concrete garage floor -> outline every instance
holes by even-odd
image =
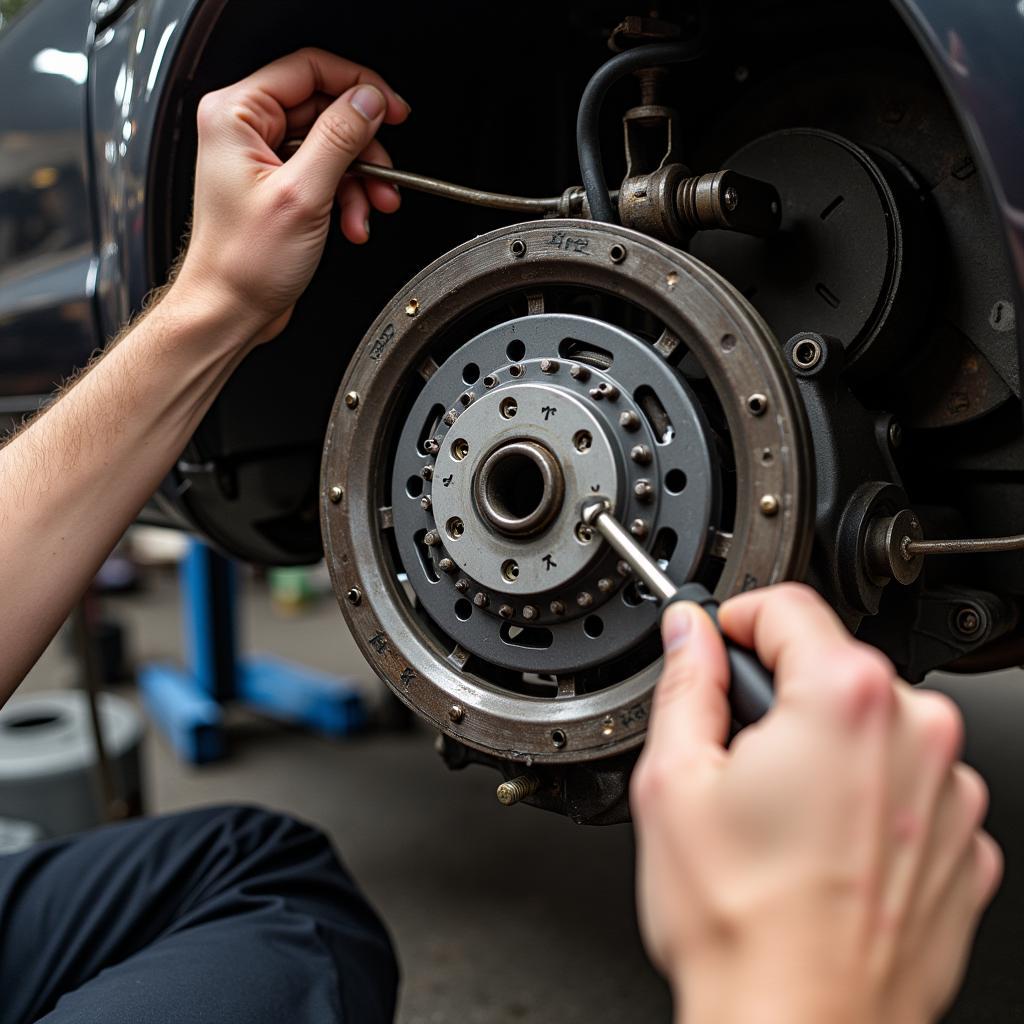
[[[318,825],[331,835],[348,865],[390,926],[404,971],[398,1018],[404,1024],[557,1024],[671,1020],[668,991],[645,960],[637,933],[632,896],[633,839],[629,827],[585,828],[528,807],[502,809],[493,797],[497,776],[480,767],[449,773],[432,750],[433,736],[419,728],[407,733],[372,733],[343,742],[328,741],[238,710],[233,713],[231,759],[199,770],[179,764],[161,736],[151,731],[145,750],[148,808],[153,813],[215,802],[248,801],[279,808]],[[1024,720],[1024,675],[1003,674],[937,682],[960,699],[968,719],[968,756],[988,777],[993,793],[991,826],[1007,853],[1007,880],[982,930],[965,992],[949,1020],[974,1024],[1024,1020],[1024,984],[1019,960],[1024,946],[1024,856],[1021,724]],[[382,700],[382,687],[361,658],[330,596],[292,618],[275,609],[262,584],[250,580],[241,603],[248,649],[268,651],[323,669],[353,675],[374,703]],[[154,573],[141,593],[107,600],[108,613],[127,626],[130,654],[137,661],[179,658],[181,633],[174,574]],[[72,669],[58,641],[27,680],[29,691],[69,685]]]

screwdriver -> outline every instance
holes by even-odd
[[[692,601],[703,608],[722,635],[726,648],[731,678],[728,694],[733,718],[741,726],[750,725],[759,720],[772,706],[774,695],[772,677],[753,652],[737,644],[722,633],[717,614],[719,603],[703,584],[693,582],[677,587],[644,548],[640,546],[611,513],[607,499],[596,498],[585,501],[580,511],[583,522],[599,531],[616,553],[626,562],[654,596],[667,606],[678,601]]]

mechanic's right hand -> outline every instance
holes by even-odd
[[[349,240],[358,244],[368,240],[370,205],[382,212],[394,212],[401,202],[397,190],[390,184],[344,176],[353,159],[390,164],[387,153],[374,138],[381,123],[400,124],[409,114],[409,106],[374,72],[322,50],[306,49],[277,60],[236,84],[204,96],[198,111],[198,155],[191,239],[182,267],[171,290],[201,306],[232,312],[248,330],[250,344],[267,340],[281,332],[321,259],[336,198],[341,208],[341,229]],[[306,137],[287,163],[277,152],[286,138]]]
[[[958,710],[944,695],[910,689],[878,651],[853,639],[825,603],[807,586],[786,584],[733,598],[719,610],[724,631],[754,650],[775,675],[777,703],[759,723],[742,731],[728,748],[727,662],[723,645],[707,615],[695,605],[671,605],[664,616],[665,668],[655,695],[647,743],[633,778],[631,800],[638,833],[638,893],[640,920],[649,954],[670,979],[688,1024],[747,1022],[762,1024],[922,1024],[936,1019],[958,990],[979,916],[1000,883],[1001,850],[981,826],[987,807],[987,788],[975,771],[958,761],[963,727]]]

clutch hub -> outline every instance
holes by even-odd
[[[352,361],[332,413],[323,461],[322,523],[328,563],[339,602],[365,655],[402,700],[459,742],[508,761],[583,762],[633,748],[642,740],[659,657],[658,608],[606,544],[579,517],[584,499],[599,493],[675,580],[700,579],[722,596],[801,573],[807,555],[811,484],[805,421],[776,342],[749,305],[718,276],[684,253],[625,228],[588,222],[549,220],[493,232],[458,248],[420,274],[381,315]]]

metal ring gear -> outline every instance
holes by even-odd
[[[628,518],[639,499],[619,420],[609,416],[611,389],[618,389],[617,417],[636,408],[637,377],[627,390],[616,381],[634,362],[632,356],[606,368],[591,364],[589,387],[552,365],[572,361],[550,346],[555,318],[539,309],[484,331],[468,344],[495,345],[495,357],[475,363],[482,373],[468,400],[466,379],[446,383],[437,425],[418,404],[435,376],[456,372],[461,360],[433,361],[452,325],[494,302],[558,287],[614,296],[646,312],[666,329],[657,344],[592,318],[577,318],[586,344],[602,333],[620,346],[635,345],[638,367],[647,359],[666,364],[677,339],[700,365],[721,404],[735,459],[735,519],[730,540],[708,553],[708,533],[696,538],[676,521],[683,564],[669,568],[682,583],[710,555],[725,556],[715,593],[720,597],[803,573],[808,553],[813,485],[807,424],[775,339],[751,307],[722,279],[687,254],[625,228],[582,221],[550,220],[508,228],[471,240],[424,270],[381,314],[352,360],[329,423],[323,461],[321,516],[328,565],[341,607],[364,654],[400,698],[455,739],[496,756],[521,761],[573,762],[603,757],[635,746],[642,740],[658,664],[636,664],[625,678],[590,693],[566,686],[550,697],[527,696],[502,683],[502,657],[520,672],[554,672],[543,652],[508,651],[492,632],[489,646],[468,635],[470,647],[453,636],[465,623],[429,613],[429,594],[473,595],[475,589],[454,555],[470,520],[456,512],[434,513],[440,499],[434,462],[453,458],[451,445],[461,438],[469,443],[461,461],[474,457],[474,437],[458,426],[481,420],[483,461],[504,444],[530,443],[543,447],[562,470],[565,492],[547,530],[501,533],[506,554],[496,568],[553,531],[573,499],[572,455],[564,438],[539,435],[535,409],[523,434],[502,434],[500,403],[505,397],[531,404],[545,388],[585,423],[598,446],[607,438],[616,471],[597,483],[614,488],[618,507]],[[602,609],[622,609],[627,631],[643,618],[649,633],[658,615],[649,604],[625,607],[618,582],[613,593],[598,592]],[[708,469],[708,495],[714,495],[714,462],[698,411],[699,429],[679,430],[680,452],[690,442]],[[547,332],[544,347],[511,358],[506,342],[518,339],[528,346],[531,331]],[[469,516],[476,516],[480,460],[467,478]],[[425,470],[431,485],[416,501],[406,492],[410,477]],[[650,496],[659,516],[670,496],[660,475]],[[529,579],[520,565],[517,579],[501,578],[501,593],[514,592]],[[529,627],[524,603],[510,601],[511,621]],[[488,614],[470,613],[465,622],[497,622],[485,586]],[[440,537],[453,515],[464,521],[459,537]],[[411,604],[403,579],[405,573],[423,608]],[[436,544],[410,545],[420,530]],[[461,571],[445,573],[441,558],[449,558]],[[709,497],[705,511],[711,526],[717,512]],[[652,434],[651,423],[639,410],[641,430]],[[421,395],[403,401],[417,379]],[[362,597],[356,604],[344,598],[355,587]],[[655,436],[645,442],[661,458]],[[680,376],[675,396],[687,394]]]

